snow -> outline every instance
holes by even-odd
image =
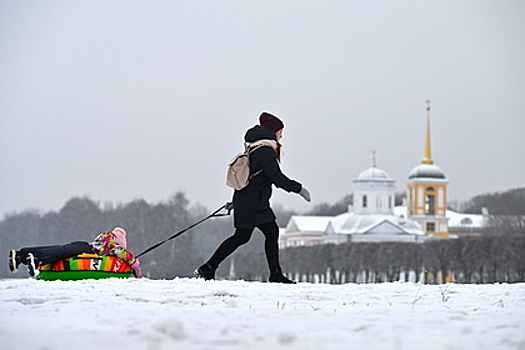
[[[368,182],[366,183],[375,182],[373,183],[382,182],[395,182],[394,179],[389,176],[387,172],[381,169],[376,166],[373,166],[360,173],[358,177],[354,182]]]
[[[48,282],[31,279],[0,279],[0,348],[5,350],[26,349],[44,350],[67,349],[176,349],[344,349],[391,350],[424,349],[525,349],[525,284],[465,285],[425,285],[405,283],[327,285],[302,283],[290,285],[237,281],[208,281],[186,278],[172,280],[120,279]]]
[[[466,214],[460,213],[447,209],[446,215],[449,219],[448,223],[449,227],[465,227],[482,228],[486,226],[486,218],[484,215],[476,214]]]

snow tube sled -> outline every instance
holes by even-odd
[[[94,254],[82,254],[52,263],[39,267],[40,272],[34,279],[51,281],[56,280],[74,280],[110,278],[114,277],[119,278],[129,278],[133,272],[131,268],[125,261],[113,256],[101,256]]]

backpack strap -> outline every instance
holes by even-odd
[[[268,146],[274,148],[272,149],[277,150],[277,142],[273,140],[269,140],[265,139],[264,140],[260,140],[250,143],[245,143],[245,150],[251,153],[257,149],[264,146]]]
[[[275,151],[277,148],[277,142],[273,140],[269,140],[263,139],[265,140],[260,140],[250,143],[245,143],[245,149],[248,154],[250,154],[256,150],[264,146],[268,146],[273,148]],[[262,173],[263,169],[260,169],[260,170],[249,176],[249,180],[250,180],[261,173]]]

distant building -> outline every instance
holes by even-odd
[[[407,188],[407,195],[408,217],[418,222],[421,226],[427,235],[436,235],[445,238],[449,238],[448,221],[446,214],[447,208],[447,188],[448,182],[443,171],[433,162],[431,154],[430,105],[427,108],[427,128],[425,144],[424,156],[421,164],[412,169],[409,175],[409,182]]]
[[[480,236],[483,230],[487,225],[488,218],[486,215],[476,214],[469,214],[461,213],[448,209],[447,208],[446,214],[448,229],[448,238],[452,239],[469,236]],[[407,206],[397,206],[394,211],[399,215],[407,215],[408,210]],[[435,235],[434,238],[439,238],[440,236]]]
[[[447,210],[447,212],[449,235],[450,238],[457,238],[469,236],[481,236],[483,229],[487,227],[488,219],[488,215],[473,214],[469,214],[459,213],[451,210]]]
[[[432,160],[431,151],[430,108],[427,106],[427,126],[423,162],[410,171],[407,187],[407,206],[395,206],[395,181],[383,170],[376,166],[375,153],[372,166],[360,173],[353,183],[354,190],[353,205],[348,212],[337,216],[292,216],[287,225],[280,235],[279,243],[281,248],[299,246],[308,246],[331,243],[354,242],[406,242],[421,243],[429,240],[455,238],[468,235],[479,235],[486,224],[485,215],[462,214],[447,209],[447,189],[448,181],[443,172]]]
[[[300,246],[310,246],[329,243],[325,239],[326,228],[331,217],[325,216],[303,216],[294,215],[290,219],[285,229],[281,231],[279,239],[279,244],[281,248]]]
[[[353,210],[334,217],[326,216],[292,216],[286,228],[280,238],[280,247],[307,246],[331,243],[336,244],[349,241],[362,242],[422,242],[432,237],[425,235],[419,224],[406,216],[406,211],[400,214],[395,212],[394,202],[395,198],[395,181],[383,170],[377,167],[374,160],[374,165],[364,171],[353,181],[354,187]]]

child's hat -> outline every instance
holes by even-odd
[[[121,245],[122,245],[125,249],[127,245],[126,238],[126,232],[123,228],[119,227],[115,227],[117,228],[114,228],[112,232],[113,232],[120,244]]]

